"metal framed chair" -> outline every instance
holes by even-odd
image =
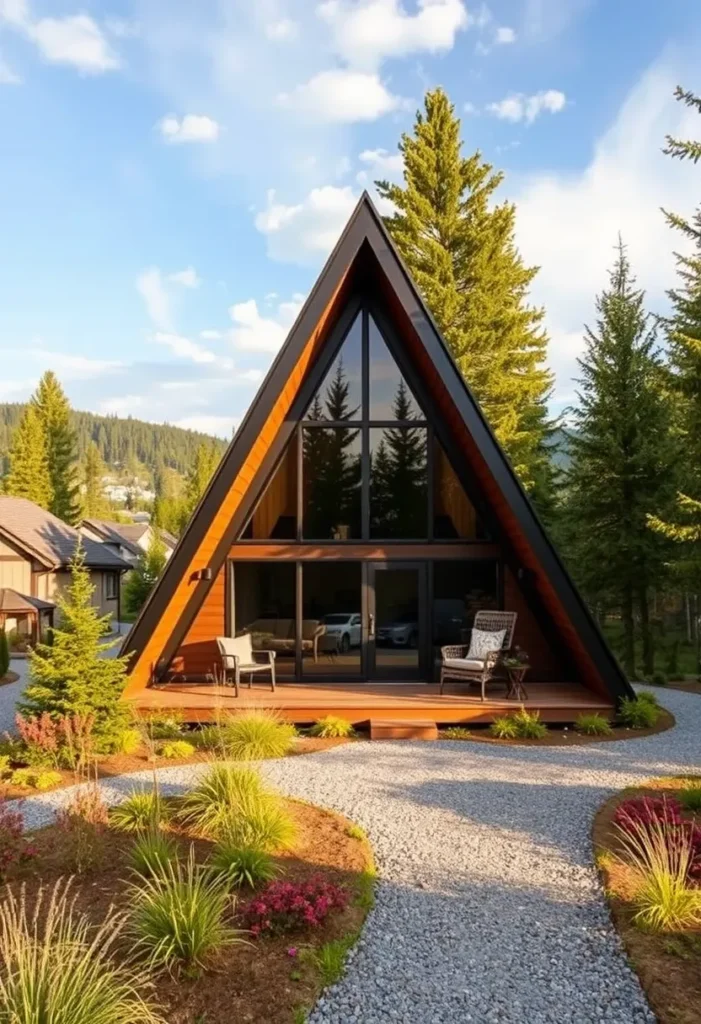
[[[481,610],[475,614],[473,629],[488,633],[504,634],[500,646],[486,652],[480,657],[468,657],[470,645],[449,645],[441,648],[442,660],[440,678],[440,692],[442,695],[445,681],[451,679],[469,684],[476,683],[480,685],[482,702],[486,699],[485,691],[487,683],[500,677],[499,666],[504,653],[512,647],[517,613],[509,611]]]
[[[275,673],[275,662],[276,652],[271,650],[262,651],[254,653],[252,646],[251,633],[246,633],[236,638],[226,637],[218,637],[216,641],[220,654],[223,674],[225,685],[232,679],[237,698],[242,674],[248,674],[248,689],[252,687],[252,676],[257,673],[270,672],[271,691],[275,691],[276,684]],[[255,654],[268,656],[266,661],[256,661]]]

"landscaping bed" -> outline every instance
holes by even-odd
[[[7,671],[4,675],[0,677],[0,686],[10,684],[15,682],[19,679],[19,675],[13,671]]]
[[[597,861],[614,923],[658,1021],[662,1024],[698,1024],[701,1004],[701,776],[657,779],[643,786],[627,789],[607,801],[596,816],[593,829],[593,842]],[[692,863],[679,884],[670,884],[670,868],[677,867],[673,847],[671,860],[661,863],[665,870],[655,876],[660,880],[644,894],[640,885],[650,874],[651,857],[645,858],[643,870],[630,856],[617,821],[630,821],[629,802],[642,799],[654,801],[649,807],[654,813],[645,812],[645,822],[660,816],[670,819],[660,826],[660,834],[675,835],[679,830],[692,836]],[[670,913],[675,909],[687,916],[682,926]],[[636,836],[647,827],[654,837],[658,825],[637,826]],[[656,906],[659,916],[653,920],[646,915],[636,921],[637,914],[649,915]],[[693,790],[694,799],[685,796]],[[633,818],[640,813],[634,809]]]
[[[264,844],[254,844],[276,876],[259,878],[253,887],[228,880],[224,886],[228,894],[220,924],[234,931],[234,944],[214,943],[199,963],[180,956],[164,967],[148,962],[148,977],[140,992],[168,1024],[228,1024],[232,1021],[298,1024],[317,999],[322,987],[339,977],[347,950],[355,942],[373,899],[374,876],[370,848],[361,829],[336,814],[299,801],[288,800],[266,792],[265,800],[273,799],[282,816],[293,822],[295,835],[279,849],[263,856]],[[139,904],[132,888],[150,874],[142,869],[138,875],[133,858],[136,842],[152,832],[145,828],[127,832],[111,811],[107,822],[82,805],[79,812],[74,808],[72,826],[67,828],[65,819],[29,835],[32,859],[10,866],[7,893],[22,894],[32,909],[41,889],[46,893],[61,879],[81,869],[73,884],[74,916],[83,914],[96,927],[105,919],[111,905],[134,915]],[[176,861],[185,866],[193,857],[195,871],[206,879],[223,840],[220,830],[203,837],[202,825],[182,821],[184,798],[164,799],[154,791],[165,820],[157,822],[158,837],[174,844]],[[338,899],[311,924],[297,916],[290,930],[266,929],[268,913],[254,914],[255,899],[262,899],[275,907],[271,886],[311,887]],[[110,952],[111,963],[129,963],[140,934],[129,930],[129,922]],[[213,770],[258,776],[251,768],[217,764]],[[251,811],[246,803],[233,811],[237,823]],[[254,938],[257,923],[263,922],[261,934]],[[274,924],[284,918],[269,911]],[[76,1024],[84,1024],[85,1017],[76,1015]],[[154,878],[161,870],[160,865],[152,871]]]

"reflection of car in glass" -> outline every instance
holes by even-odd
[[[325,628],[325,636],[336,640],[336,649],[346,652],[350,647],[360,646],[362,637],[362,620],[360,614],[350,613],[330,613],[323,617],[322,622]]]
[[[376,639],[377,645],[384,645],[400,647],[417,647],[418,627],[415,616],[410,613],[406,613],[395,620],[377,627]]]

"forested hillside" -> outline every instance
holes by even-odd
[[[159,465],[170,467],[183,476],[189,472],[194,464],[198,446],[205,442],[214,446],[221,455],[227,446],[225,441],[197,432],[165,424],[154,424],[131,418],[122,418],[72,411],[72,416],[77,434],[78,457],[82,459],[91,440],[95,442],[104,461],[110,467],[127,465],[136,461],[154,470]],[[4,462],[11,445],[11,436],[26,406],[20,403],[0,403],[0,473],[5,467]]]

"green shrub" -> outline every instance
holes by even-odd
[[[163,823],[169,819],[169,808],[156,789],[133,792],[126,800],[110,809],[110,825],[122,831],[142,831],[159,827]]]
[[[680,802],[687,811],[694,812],[701,812],[701,780],[699,781],[689,781],[683,789],[677,794]]]
[[[265,850],[252,846],[241,847],[232,845],[227,841],[221,841],[215,848],[209,861],[208,866],[212,873],[222,879],[230,887],[240,887],[246,885],[254,889],[257,884],[271,881],[279,870],[270,856]]]
[[[56,771],[29,767],[23,767],[13,771],[9,781],[12,785],[28,787],[39,790],[47,790],[61,783],[62,777],[60,773]]]
[[[142,744],[142,736],[140,730],[134,727],[131,727],[123,730],[119,737],[117,745],[117,752],[126,755],[131,755],[137,752]]]
[[[497,716],[491,724],[489,728],[489,732],[491,736],[502,739],[511,739],[517,737],[517,729],[516,724],[512,716]]]
[[[547,736],[547,726],[540,721],[540,713],[537,711],[529,712],[523,706],[514,714],[513,719],[515,723],[518,738],[539,739]]]
[[[37,771],[35,777],[33,785],[38,790],[47,790],[59,785],[62,781],[62,777],[59,772],[50,770],[44,770],[42,771]]]
[[[339,717],[330,715],[322,718],[317,721],[310,730],[310,735],[315,737],[326,738],[348,737],[354,735],[354,728],[351,722]]]
[[[258,772],[249,767],[219,763],[214,763],[195,788],[188,793],[184,798],[180,815],[182,821],[203,836],[215,837],[220,833],[223,826],[237,811],[245,799],[247,805],[256,800],[262,801],[270,793]]]
[[[262,710],[246,712],[230,719],[222,726],[226,751],[229,757],[236,760],[259,760],[283,757],[288,753],[292,746],[296,733],[295,727],[281,719],[276,713]]]
[[[168,865],[178,860],[178,846],[172,837],[166,835],[158,829],[151,829],[137,837],[130,852],[129,859],[130,865],[134,872],[143,877],[163,875]]]
[[[28,907],[23,892],[19,897],[8,891],[0,908],[0,1020],[7,1024],[35,1024],[52,1021],[78,1024],[166,1024],[156,1008],[145,996],[153,986],[146,972],[138,968],[128,959],[113,957],[114,947],[124,929],[124,917],[110,910],[97,929],[87,915],[77,911],[69,883],[58,880],[48,896],[43,890],[33,911]]]
[[[190,743],[184,740],[165,741],[159,746],[158,755],[166,759],[177,759],[189,757],[195,752],[195,747]]]
[[[586,735],[598,735],[603,736],[612,734],[613,730],[608,720],[602,715],[598,713],[582,713],[577,718],[574,724],[576,730]]]
[[[132,916],[131,927],[138,953],[146,958],[150,968],[154,970],[184,968],[193,974],[203,968],[214,953],[241,940],[224,919],[232,904],[227,888],[221,881],[201,869],[196,863],[192,847],[186,864],[170,861],[162,874],[146,878],[131,887]]]
[[[5,754],[0,754],[0,780],[4,779],[5,776],[10,774],[12,770],[9,756]]]
[[[0,681],[8,673],[10,664],[10,656],[8,639],[4,628],[0,630]]]
[[[442,730],[441,734],[441,738],[446,738],[452,740],[464,740],[471,739],[473,735],[472,731],[466,727],[454,726]]]
[[[646,702],[656,707],[660,707],[657,695],[653,692],[648,690],[641,690],[637,695],[637,699],[640,701]]]
[[[618,715],[619,719],[624,726],[634,729],[642,729],[654,727],[660,715],[660,710],[653,701],[648,698],[623,698],[620,703]]]
[[[182,714],[176,711],[168,711],[166,712],[155,712],[148,715],[144,721],[145,727],[150,737],[155,740],[175,740],[181,738],[182,734],[184,720]]]
[[[633,896],[633,904],[636,910],[633,921],[642,927],[654,931],[683,931],[701,926],[701,890],[689,884],[689,875],[693,854],[692,836],[690,831],[678,830],[671,843],[667,825],[660,823],[645,823],[632,828],[617,826],[618,838],[624,854],[624,861],[632,866],[641,880]]]

